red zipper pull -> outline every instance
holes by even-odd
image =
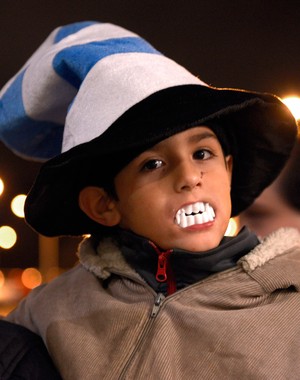
[[[149,242],[158,254],[158,260],[156,276],[156,280],[159,282],[167,282],[167,291],[168,295],[172,294],[177,291],[176,290],[176,283],[174,277],[173,272],[169,265],[168,266],[169,257],[173,251],[172,249],[168,250],[164,252],[161,252],[158,248],[153,242],[149,241]]]
[[[169,257],[172,252],[172,250],[168,250],[164,252],[158,252],[158,263],[156,276],[156,280],[159,282],[163,282],[167,281],[168,277],[168,275],[167,273],[169,272],[168,263]]]
[[[163,253],[159,255],[158,260],[158,264],[156,276],[156,280],[159,282],[165,282],[167,279],[167,258]]]

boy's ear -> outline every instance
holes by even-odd
[[[225,157],[225,160],[228,173],[230,173],[230,175],[232,175],[233,167],[233,156],[231,155],[229,155]]]
[[[232,179],[233,163],[233,156],[231,155],[229,155],[225,157],[226,166],[230,181],[230,183]]]
[[[82,189],[79,194],[79,206],[82,211],[90,218],[100,224],[111,227],[116,225],[120,223],[121,216],[116,206],[116,202],[107,193],[103,188],[93,186],[89,186]]]

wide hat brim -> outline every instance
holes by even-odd
[[[217,123],[223,127],[233,149],[233,170],[231,196],[232,204],[232,216],[237,215],[251,204],[254,200],[278,175],[289,156],[296,139],[297,129],[295,120],[287,108],[277,97],[272,95],[231,89],[224,89],[195,85],[184,85],[165,89],[153,94],[131,108],[112,124],[105,133],[89,142],[81,144],[43,164],[34,184],[27,197],[25,205],[25,217],[28,224],[39,233],[46,236],[79,235],[105,232],[105,228],[88,218],[78,207],[78,196],[81,189],[89,185],[105,185],[138,154],[162,140],[175,134],[198,125]]]

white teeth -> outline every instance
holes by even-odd
[[[216,215],[214,209],[211,207],[209,207],[209,211],[212,217],[214,218]]]
[[[192,205],[192,212],[196,214],[200,211],[199,208],[199,203],[196,203]]]
[[[183,212],[180,217],[180,221],[179,225],[183,228],[187,227],[187,217]]]
[[[212,207],[207,203],[199,202],[195,202],[197,203],[187,205],[179,210],[178,211],[175,218],[177,225],[183,228],[197,224],[201,224],[213,221],[215,217],[215,213]]]
[[[205,212],[202,214],[203,218],[203,222],[205,223],[209,221],[209,219],[210,215],[206,212]]]
[[[194,219],[195,219],[193,215],[189,215],[188,217],[187,215],[187,226],[190,226],[194,224]]]
[[[185,214],[189,215],[192,214],[193,210],[193,205],[189,205],[185,207],[184,210]]]
[[[198,214],[196,215],[195,216],[195,224],[202,224],[203,222],[203,218],[202,214]]]
[[[215,217],[215,213],[212,207],[209,207],[208,212],[212,219],[216,218]]]

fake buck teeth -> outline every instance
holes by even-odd
[[[180,227],[185,228],[197,224],[201,224],[209,222],[214,220],[215,214],[213,208],[207,203],[200,202],[196,202],[196,203],[188,205],[178,210],[175,218],[176,222]]]

